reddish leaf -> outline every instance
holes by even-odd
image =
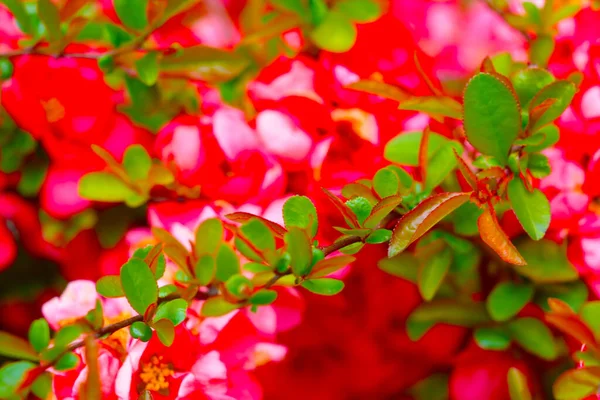
[[[428,162],[428,149],[429,139],[431,131],[427,126],[423,132],[418,152],[419,168],[422,182],[426,182],[426,177]]]
[[[375,203],[378,201],[377,197],[375,196],[370,188],[362,184],[358,183],[352,183],[344,186],[342,190],[342,195],[347,199],[351,199],[355,197],[363,197],[370,201],[370,202]]]
[[[410,93],[406,92],[405,90],[389,84],[372,80],[360,80],[358,81],[346,86],[345,88],[364,92],[382,97],[388,99],[400,102],[401,101],[411,97]]]
[[[424,71],[420,62],[417,55],[416,51],[413,56],[414,64],[420,76],[434,95],[440,96],[443,94],[441,90],[436,87],[428,75]]]
[[[484,242],[489,246],[506,262],[517,265],[526,265],[526,261],[521,255],[500,226],[497,219],[496,215],[491,206],[487,206],[478,220],[478,224],[480,235]]]
[[[167,231],[164,229],[156,227],[153,227],[152,230],[153,235],[161,242],[164,244],[163,251],[171,260],[178,265],[189,275],[189,267],[187,262],[189,253],[185,247]]]
[[[556,298],[548,298],[548,304],[553,314],[557,315],[566,316],[572,316],[576,314],[571,308],[568,304],[561,300]]]
[[[465,162],[453,148],[453,151],[458,163],[458,167],[466,181],[470,185],[473,190],[477,189],[477,178],[475,174],[471,170]]]
[[[490,57],[488,56],[489,57],[485,57],[480,67],[480,72],[483,72],[493,74],[497,74],[497,72]]]
[[[308,277],[311,279],[323,277],[332,273],[346,266],[355,261],[355,257],[347,255],[343,255],[341,256],[333,257],[321,260],[316,263],[313,267]]]
[[[229,214],[224,216],[234,222],[243,223],[247,222],[252,219],[258,219],[266,225],[273,233],[276,237],[281,238],[286,234],[286,229],[280,225],[276,223],[261,217],[249,213],[243,212],[237,212]]]
[[[360,227],[360,225],[355,215],[349,207],[345,204],[336,196],[323,187],[322,189],[335,206],[340,212],[343,216],[347,224],[351,227],[355,228]]]
[[[432,196],[423,201],[412,210],[401,218],[395,228],[390,242],[390,246],[388,252],[389,257],[392,257],[406,249],[412,243],[418,239],[442,219],[467,201],[468,201],[471,193],[445,193]]]
[[[390,196],[383,199],[373,208],[370,215],[366,219],[363,224],[365,228],[374,228],[391,212],[402,202],[402,197],[397,195],[393,195],[395,196]]]
[[[593,333],[587,325],[576,315],[568,315],[552,313],[548,313],[545,318],[548,323],[554,326],[562,332],[574,338],[586,346],[597,354],[600,354],[598,346]]]

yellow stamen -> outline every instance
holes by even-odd
[[[42,105],[46,112],[47,120],[52,123],[61,120],[65,115],[65,110],[64,106],[60,103],[58,99],[52,98],[47,101],[42,101]]]
[[[163,358],[164,357],[155,355],[151,357],[150,362],[144,363],[142,366],[142,370],[140,373],[140,378],[145,385],[145,389],[151,391],[157,391],[169,389],[169,383],[167,378],[174,375],[174,371],[172,365],[168,364],[162,362]]]

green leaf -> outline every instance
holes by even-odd
[[[355,261],[355,257],[347,255],[341,255],[343,256],[331,257],[326,259],[322,259],[315,263],[312,268],[311,272],[309,275],[310,279],[320,278],[328,275],[350,264]]]
[[[227,81],[239,75],[249,65],[249,60],[242,55],[228,50],[214,48],[202,45],[190,47],[182,49],[173,54],[162,57],[159,64],[161,71],[170,71],[174,73],[178,73],[185,74],[191,78],[215,83]]]
[[[9,333],[0,331],[0,356],[11,358],[35,361],[39,359],[33,347],[26,341],[19,337],[13,335]]]
[[[344,287],[344,283],[340,280],[329,278],[321,278],[319,279],[312,279],[302,282],[301,286],[313,293],[323,295],[329,296],[337,294],[342,291]]]
[[[285,228],[298,227],[304,229],[313,237],[316,235],[318,228],[318,219],[316,207],[308,197],[302,196],[293,196],[284,203],[283,210],[283,217]]]
[[[527,351],[543,359],[550,361],[555,359],[558,353],[554,338],[549,328],[544,323],[537,319],[529,317],[514,320],[507,325],[510,334],[514,341]]]
[[[378,267],[383,271],[389,274],[406,280],[416,284],[418,275],[418,271],[420,267],[419,260],[411,253],[405,252],[391,258],[383,258],[378,263]]]
[[[413,111],[418,111],[427,114],[437,121],[442,122],[445,117],[448,117],[460,120],[462,116],[462,106],[459,102],[452,98],[447,96],[412,96],[407,99],[400,102],[399,109]]]
[[[226,300],[221,296],[216,297],[212,297],[205,301],[202,307],[201,315],[208,317],[215,317],[225,315],[232,311],[240,307],[236,304],[231,303]]]
[[[252,295],[249,300],[250,304],[257,305],[268,305],[274,302],[278,295],[276,291],[267,289],[261,289]]]
[[[511,341],[510,337],[503,328],[499,327],[492,327],[488,328],[483,327],[477,328],[474,332],[474,337],[475,341],[480,348],[488,350],[498,350],[496,351],[506,350],[509,346]]]
[[[122,202],[129,197],[136,194],[132,188],[131,188],[117,176],[107,172],[92,172],[83,176],[79,182],[78,187],[78,192],[81,197],[91,200],[110,202]]]
[[[355,215],[350,208],[337,197],[326,189],[322,188],[323,191],[338,210],[343,215],[344,219],[348,225],[352,228],[358,228],[360,225]]]
[[[147,12],[148,6],[148,0],[114,0],[114,8],[119,18],[123,24],[129,28],[136,30],[143,30],[148,24]]]
[[[547,67],[548,61],[554,50],[555,46],[554,40],[550,35],[542,34],[538,36],[531,42],[529,52],[531,62],[543,68]]]
[[[25,33],[32,34],[34,31],[32,26],[31,19],[25,8],[25,3],[21,0],[1,0],[0,2],[7,6],[7,7],[13,15],[20,29]]]
[[[32,370],[36,365],[26,361],[20,361],[18,362],[4,364],[0,369],[0,398],[7,399],[17,399],[21,397],[15,396],[21,384],[25,380],[28,371]]]
[[[444,144],[429,158],[425,184],[425,190],[432,190],[436,187],[441,184],[444,179],[457,167],[457,161],[454,155],[455,151],[460,154],[463,152],[464,148],[459,142],[451,141]]]
[[[378,2],[371,0],[342,0],[335,3],[333,9],[343,14],[348,18],[356,22],[363,23],[372,22],[378,19],[382,13],[382,8]]]
[[[286,245],[286,251],[291,255],[291,267],[295,276],[305,276],[310,272],[312,264],[311,265],[312,255],[312,248],[310,240],[304,231],[296,227],[291,227],[284,237]]]
[[[347,16],[336,10],[330,10],[325,16],[321,23],[311,32],[310,37],[319,48],[335,53],[342,53],[351,49],[356,41],[357,31],[354,25]]]
[[[145,323],[141,321],[135,321],[130,327],[130,333],[132,337],[140,340],[146,342],[150,340],[152,336],[152,329]]]
[[[539,153],[534,153],[528,155],[527,162],[527,168],[535,178],[541,179],[551,174],[551,168],[550,163],[548,157],[543,154]]]
[[[595,332],[597,337],[600,336],[600,301],[596,300],[587,302],[582,306],[580,314],[583,320],[593,332]]]
[[[398,194],[400,186],[400,179],[396,173],[392,169],[388,168],[384,168],[379,170],[378,170],[373,179],[373,188],[378,195],[382,198],[392,196]]]
[[[461,302],[454,300],[443,299],[424,303],[417,307],[411,314],[407,320],[407,333],[412,340],[417,340],[423,335],[436,323],[445,323],[453,325],[470,327],[484,324],[490,321],[483,303],[477,302]]]
[[[510,400],[532,400],[532,397],[528,387],[528,383],[527,378],[520,370],[515,367],[511,367],[508,372],[507,376],[507,380],[509,389]]]
[[[252,281],[248,278],[240,274],[237,274],[230,277],[225,284],[228,293],[235,297],[239,299],[246,299],[254,288]]]
[[[132,258],[121,267],[120,274],[121,283],[126,297],[132,308],[143,316],[149,306],[156,303],[158,298],[158,287],[154,275],[147,264],[143,261],[136,258]]]
[[[370,202],[366,199],[362,197],[357,197],[350,200],[346,201],[346,205],[351,209],[356,216],[359,223],[362,225],[366,219],[370,214],[373,208]]]
[[[40,318],[41,319],[34,320],[30,326],[28,334],[28,338],[35,351],[40,352],[48,347],[50,340],[50,330],[49,325],[46,319]]]
[[[271,250],[275,250],[275,239],[270,229],[262,222],[258,219],[252,219],[240,227],[240,230],[244,236],[248,239],[256,249],[260,251]]]
[[[418,382],[409,389],[410,394],[414,400],[449,400],[449,378],[447,374],[441,373],[434,373]]]
[[[384,218],[398,207],[403,200],[401,196],[394,195],[383,199],[373,207],[371,213],[366,219],[363,224],[364,227],[371,229],[376,228]]]
[[[595,366],[593,367],[587,367],[569,370],[559,376],[554,383],[553,388],[553,393],[556,400],[564,400],[583,399],[588,397],[597,393],[598,387],[598,381],[600,381],[600,367]]]
[[[493,320],[498,321],[507,321],[513,317],[532,299],[534,292],[533,286],[525,284],[521,284],[510,282],[501,282],[494,287],[487,299],[486,305],[489,313]]]
[[[516,216],[520,223],[531,238],[535,240],[540,240],[544,235],[549,226],[551,215],[549,202],[545,195],[538,189],[534,189],[533,193],[528,191],[521,179],[517,178],[511,180],[508,186],[508,196]]]
[[[464,92],[464,128],[469,142],[481,153],[493,156],[505,164],[508,159],[508,154],[513,142],[518,136],[521,130],[521,117],[519,105],[515,95],[506,84],[492,75],[484,73],[479,73],[469,81]]]
[[[194,272],[199,284],[203,286],[208,285],[213,279],[215,275],[216,269],[216,265],[214,256],[209,255],[204,255],[199,258],[194,268]]]
[[[400,219],[394,230],[388,252],[388,256],[392,257],[400,253],[404,250],[412,243],[418,239],[428,231],[436,224],[446,216],[470,199],[470,193],[444,193],[432,196],[423,201],[416,207]]]
[[[139,79],[148,86],[153,86],[157,81],[159,74],[158,56],[156,52],[148,52],[148,53],[138,60],[137,60],[135,64]]]
[[[577,90],[574,84],[565,80],[559,80],[545,87],[535,95],[530,104],[530,127],[527,128],[529,132],[534,133],[544,126],[550,123],[560,116],[564,112],[571,102]],[[535,107],[539,106],[547,100],[554,100],[554,103],[540,116],[534,121],[531,115],[531,110]]]
[[[166,319],[162,319],[152,324],[160,341],[164,346],[170,347],[175,339],[175,328],[173,324],[170,320]]]
[[[449,269],[452,262],[452,253],[449,247],[448,247],[441,242],[443,246],[437,248],[437,251],[429,253],[422,257],[420,255],[420,250],[417,254],[417,257],[421,260],[418,277],[418,285],[419,291],[424,300],[428,301],[432,300],[440,287]]]
[[[50,42],[54,42],[60,40],[62,36],[62,33],[60,25],[60,15],[59,10],[56,5],[49,0],[38,0],[38,14],[40,19],[46,28],[47,35]]]
[[[551,73],[543,69],[535,67],[531,67],[516,72],[511,78],[515,90],[519,98],[520,103],[523,107],[527,107],[532,98],[544,87],[555,81],[555,78]]]
[[[217,218],[213,218],[203,221],[197,228],[195,235],[195,243],[194,247],[196,255],[199,257],[205,254],[215,254],[220,247],[223,240],[224,230],[222,221]]]
[[[345,88],[359,91],[375,95],[386,99],[390,99],[399,102],[407,99],[411,97],[411,94],[400,88],[386,83],[374,80],[360,80],[345,86]]]
[[[52,376],[49,372],[45,372],[35,379],[35,380],[31,386],[31,392],[41,399],[48,399],[52,389]]]
[[[123,165],[128,176],[133,180],[146,180],[150,171],[152,165],[152,161],[146,149],[141,144],[135,144],[128,147],[124,154],[123,161]]]
[[[120,276],[116,275],[109,275],[100,278],[96,284],[96,289],[99,294],[105,297],[110,298],[114,298],[126,296],[122,286]]]
[[[171,321],[175,327],[184,321],[187,315],[187,311],[188,305],[187,301],[183,299],[176,299],[174,300],[160,304],[153,319],[154,321],[158,321],[162,319],[167,319]]]
[[[537,283],[545,283],[543,284],[566,282],[577,280],[578,274],[575,268],[567,258],[566,249],[550,240],[543,239],[539,241],[526,240],[517,245],[518,250],[528,264],[517,268],[517,272],[522,275],[527,277]]]
[[[419,149],[423,134],[423,132],[405,132],[391,139],[386,145],[384,151],[384,157],[389,161],[404,165],[415,166],[419,166]],[[451,142],[448,138],[434,132],[430,132],[427,150],[428,159],[431,159],[436,152],[444,145]]]
[[[74,369],[78,366],[80,362],[80,358],[76,354],[72,352],[68,352],[58,359],[58,361],[54,364],[54,368],[58,371],[65,371]]]
[[[240,272],[240,261],[237,255],[233,249],[227,244],[222,244],[219,249],[216,258],[216,272],[215,276],[219,281],[224,282],[232,276]]]
[[[385,229],[377,229],[366,238],[366,243],[371,244],[376,244],[388,242],[391,238],[392,234],[392,231]]]

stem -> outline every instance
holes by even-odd
[[[362,242],[361,238],[357,236],[350,236],[336,242],[328,246],[321,248],[324,254],[324,256],[326,256],[347,246],[357,243]]]

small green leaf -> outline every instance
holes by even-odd
[[[46,28],[47,35],[50,42],[55,42],[61,39],[62,35],[60,24],[60,13],[58,7],[53,3],[49,0],[38,0],[38,14],[40,19]]]
[[[7,399],[19,399],[20,397],[16,395],[20,386],[25,379],[29,370],[35,369],[35,365],[26,361],[21,361],[17,362],[4,364],[0,369],[0,398]]]
[[[518,273],[527,277],[537,283],[557,283],[574,281],[578,279],[578,274],[575,268],[567,258],[566,249],[552,241],[545,239],[538,241],[527,240],[520,242],[517,246],[518,250],[528,264],[517,268]]]
[[[371,213],[366,219],[363,224],[365,228],[373,229],[377,227],[385,217],[393,211],[402,203],[403,199],[401,196],[394,195],[383,199],[373,207]]]
[[[400,179],[396,173],[392,169],[388,168],[384,168],[379,170],[378,170],[373,179],[373,188],[378,195],[382,198],[392,196],[398,194],[400,186]]]
[[[291,267],[295,276],[304,276],[309,273],[312,265],[311,263],[312,257],[312,248],[310,240],[304,231],[296,227],[291,227],[284,237],[286,245],[286,251],[291,255]]]
[[[432,190],[443,182],[443,180],[457,167],[457,161],[454,155],[455,150],[458,154],[462,154],[463,150],[463,146],[459,143],[455,141],[451,141],[444,144],[429,158],[425,184],[425,190]]]
[[[215,317],[225,315],[232,311],[240,307],[236,304],[231,303],[226,300],[221,296],[216,297],[212,297],[205,301],[202,307],[201,314],[207,317]]]
[[[302,196],[293,196],[286,201],[283,207],[283,219],[286,228],[297,227],[304,229],[313,237],[316,235],[318,228],[318,219],[316,207],[308,197]]]
[[[404,165],[415,166],[419,166],[419,149],[423,134],[423,132],[405,132],[391,139],[386,145],[384,151],[384,157],[389,161]],[[428,160],[444,145],[451,142],[449,139],[435,132],[430,132],[427,150]]]
[[[49,372],[45,372],[36,379],[31,386],[31,392],[41,399],[48,399],[52,389],[52,376]]]
[[[511,282],[502,282],[496,285],[488,297],[486,305],[489,313],[493,320],[498,321],[507,321],[513,317],[532,299],[534,292],[533,286],[525,284],[519,284]]]
[[[83,332],[83,327],[79,325],[75,324],[76,325],[68,325],[61,328],[55,335],[53,340],[54,342],[55,348],[65,348],[75,340],[80,337]]]
[[[248,239],[256,249],[260,251],[271,250],[275,250],[275,239],[269,228],[262,222],[258,219],[252,219],[241,226],[240,230],[244,236]]]
[[[418,286],[420,293],[424,300],[428,301],[432,300],[442,283],[449,269],[452,262],[452,253],[449,247],[443,245],[434,252],[426,254],[424,257],[420,257],[420,251],[417,255],[421,262],[418,277]]]
[[[554,50],[555,46],[554,40],[550,35],[542,34],[537,37],[531,42],[529,51],[530,57],[530,61],[534,64],[542,68],[544,68],[548,65],[548,61]]]
[[[83,176],[79,182],[78,188],[78,192],[81,197],[91,200],[110,202],[121,202],[130,196],[135,194],[134,190],[127,185],[127,184],[115,175],[107,172],[93,172]]]
[[[220,247],[223,240],[224,230],[222,221],[217,218],[213,218],[203,221],[197,228],[195,235],[195,243],[194,247],[196,255],[199,257],[205,254],[215,254]]]
[[[147,264],[143,261],[136,258],[132,258],[121,267],[120,276],[122,285],[126,298],[133,309],[143,316],[149,306],[156,303],[158,298],[158,287],[154,275]]]
[[[479,73],[469,81],[464,92],[464,124],[466,135],[470,143],[481,153],[493,156],[505,164],[508,158],[508,154],[513,142],[518,136],[521,130],[521,117],[519,105],[515,95],[505,83],[492,75],[485,73]]]
[[[600,381],[600,367],[596,366],[569,370],[565,372],[556,379],[553,386],[553,393],[556,400],[564,400],[583,399],[588,397],[597,393],[598,389],[598,381]]]
[[[54,368],[58,371],[65,371],[69,370],[74,369],[78,366],[80,362],[80,358],[76,354],[72,352],[68,352],[58,359],[58,361],[54,364]]]
[[[138,180],[146,180],[150,171],[152,165],[152,161],[148,153],[144,147],[138,144],[135,144],[128,147],[124,154],[123,163],[124,168],[130,178],[135,181]]]
[[[156,52],[148,52],[148,53],[138,60],[137,60],[135,64],[139,79],[148,86],[153,86],[156,82],[158,78],[159,74],[158,56]]]
[[[110,298],[114,298],[126,296],[121,283],[121,277],[117,275],[109,275],[100,278],[96,284],[96,289],[99,294],[105,297]]]
[[[500,327],[494,327],[488,328],[483,327],[477,328],[474,332],[474,338],[479,347],[483,349],[490,350],[499,350],[497,351],[506,350],[509,346],[511,341],[510,337],[504,329]]]
[[[175,328],[172,322],[168,319],[162,319],[152,324],[160,341],[164,346],[170,347],[175,339]]]
[[[547,156],[543,154],[539,153],[533,153],[528,155],[527,162],[527,168],[531,173],[534,177],[540,179],[548,176],[551,172],[551,168],[549,160]]]
[[[366,199],[362,197],[356,197],[350,200],[345,203],[353,212],[356,216],[359,223],[362,225],[366,219],[370,214],[373,208],[370,202]]]
[[[141,321],[135,321],[130,327],[130,333],[133,338],[138,339],[144,342],[146,342],[150,340],[152,336],[152,329],[145,323]]]
[[[443,122],[444,118],[448,117],[456,119],[461,119],[462,115],[462,106],[456,99],[446,96],[412,96],[407,99],[400,102],[399,109],[403,110],[416,111],[424,113],[430,116],[434,119],[440,122]]]
[[[219,249],[216,258],[216,272],[215,276],[219,281],[224,282],[232,276],[240,272],[240,261],[237,255],[233,249],[227,244],[222,244]]]
[[[148,4],[148,0],[114,0],[114,8],[119,18],[124,25],[131,29],[140,30],[144,29],[148,24],[147,12]]]
[[[392,234],[392,231],[385,229],[377,229],[367,237],[366,242],[366,243],[371,244],[376,244],[388,242],[391,238]]]
[[[342,0],[335,3],[333,9],[343,14],[348,18],[356,22],[363,23],[372,22],[378,19],[382,13],[382,9],[380,5],[377,1],[369,0]]]
[[[544,323],[537,319],[529,317],[514,320],[507,325],[510,334],[514,341],[527,351],[543,359],[551,361],[555,359],[558,354],[554,338],[550,330]]]
[[[555,78],[551,73],[543,69],[535,67],[523,69],[514,74],[511,78],[514,88],[519,98],[520,103],[523,107],[527,107],[532,98],[544,87],[555,81]]]
[[[508,372],[507,376],[507,380],[509,389],[510,400],[532,400],[531,394],[529,390],[527,378],[520,370],[515,367],[511,367]]]
[[[209,255],[204,255],[199,258],[194,268],[194,272],[199,284],[205,286],[209,284],[213,279],[215,275],[216,269],[216,265],[214,256]]]
[[[0,331],[0,356],[11,358],[35,361],[39,360],[35,350],[28,342],[21,338],[8,333]]]
[[[29,341],[35,350],[35,351],[40,352],[48,347],[50,340],[50,330],[49,325],[46,319],[41,318],[32,322],[29,329],[28,335]]]
[[[313,30],[310,36],[313,41],[319,48],[335,53],[342,53],[351,49],[356,41],[357,31],[354,25],[347,16],[336,10],[330,10],[325,16],[318,26]]]
[[[325,259],[320,260],[313,265],[311,272],[309,276],[311,279],[320,278],[328,275],[352,263],[355,259],[354,257],[347,255],[332,257]]]
[[[544,126],[550,123],[560,116],[564,112],[571,102],[577,90],[574,84],[565,80],[561,80],[550,84],[538,92],[531,101],[530,108],[530,126],[527,130],[531,133],[534,133]],[[540,116],[534,121],[532,121],[531,114],[531,110],[535,107],[539,106],[547,100],[554,100],[554,103]]]
[[[277,292],[273,290],[261,289],[252,295],[249,300],[250,304],[257,305],[268,305],[272,303],[276,300],[277,296]]]
[[[25,33],[31,34],[34,33],[30,16],[27,11],[25,7],[25,3],[21,0],[0,0],[10,11],[13,15],[20,29]]]
[[[535,240],[540,240],[544,235],[549,226],[551,215],[549,202],[545,195],[537,188],[532,192],[528,191],[521,179],[516,178],[511,180],[508,186],[508,196],[516,216],[520,223],[531,238]]]
[[[337,294],[342,291],[344,287],[344,283],[340,280],[329,278],[321,278],[319,279],[312,279],[302,282],[301,286],[313,293],[323,295],[329,296]]]
[[[248,297],[249,293],[251,293],[254,287],[250,279],[240,274],[237,274],[230,277],[225,283],[226,288],[228,293],[239,299],[244,299]]]
[[[187,315],[187,311],[188,305],[187,301],[183,299],[176,299],[165,303],[160,304],[153,319],[154,321],[158,321],[162,319],[167,319],[171,321],[175,327],[184,321]]]

